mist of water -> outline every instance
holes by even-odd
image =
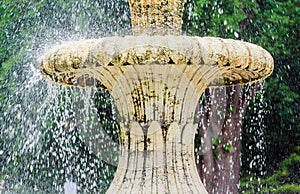
[[[50,1],[28,2],[13,5],[4,2],[0,4],[5,10],[3,17],[16,14],[20,10],[24,10],[19,17],[17,22],[12,20],[7,26],[7,38],[10,42],[10,48],[20,48],[17,53],[5,56],[12,59],[13,67],[9,69],[2,86],[3,96],[0,123],[1,132],[0,151],[0,180],[4,180],[8,191],[12,193],[43,193],[47,192],[54,193],[62,192],[65,180],[76,182],[79,192],[90,192],[101,193],[107,189],[112,179],[117,163],[118,148],[116,111],[111,98],[106,90],[89,89],[62,87],[44,80],[38,69],[39,59],[48,49],[65,41],[92,38],[98,38],[112,35],[129,33],[129,11],[125,2],[97,1],[92,2],[85,0],[67,3]],[[16,25],[17,30],[14,36],[10,36],[9,29],[12,25]]]

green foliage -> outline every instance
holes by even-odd
[[[221,138],[212,138],[212,143],[214,147],[218,147],[221,143],[222,142]]]
[[[224,145],[223,148],[225,151],[230,152],[232,151],[233,147],[230,145]]]
[[[212,146],[213,144],[212,149],[214,154],[216,158],[219,158],[220,154],[220,146],[224,151],[228,152],[231,152],[233,148],[232,145],[227,144],[221,141],[223,140],[221,138],[217,138],[213,137],[212,140]]]
[[[265,87],[266,90],[265,99],[269,106],[265,107],[268,112],[268,116],[265,121],[268,128],[265,132],[266,136],[266,152],[269,156],[266,161],[270,166],[267,170],[271,172],[274,170],[272,167],[277,167],[276,163],[278,163],[287,155],[294,151],[296,147],[300,145],[300,134],[299,130],[300,126],[299,110],[300,102],[300,95],[289,86],[284,83],[278,78],[270,78],[268,82],[266,82]],[[273,150],[275,146],[276,150]]]
[[[300,79],[299,75],[300,69],[300,46],[299,42],[300,28],[300,6],[299,1],[295,0],[283,1],[271,0],[238,1],[232,0],[191,0],[186,6],[183,29],[188,35],[207,36],[217,36],[227,38],[241,39],[261,46],[271,52],[274,58],[275,66],[272,76],[266,79],[263,92],[256,95],[253,102],[251,102],[244,122],[242,136],[242,176],[250,172],[255,173],[258,177],[263,175],[266,172],[270,174],[279,168],[278,163],[295,151],[295,147],[300,145],[300,117],[299,113],[300,105],[300,101],[299,97],[300,93],[299,87]],[[257,165],[250,168],[250,163],[254,160]],[[234,110],[228,109],[229,112],[234,113]],[[261,156],[259,160],[256,156]]]
[[[231,108],[227,111],[232,114],[236,113],[236,110],[232,108]]]
[[[23,109],[7,110],[7,109],[25,101],[17,94],[24,92],[22,86],[24,80],[28,79],[25,64],[32,63],[37,66],[37,57],[43,45],[57,43],[62,40],[72,39],[72,37],[97,38],[105,35],[118,34],[122,33],[121,27],[127,32],[129,24],[127,6],[126,1],[109,1],[97,0],[92,3],[88,0],[74,1],[61,1],[43,0],[39,1],[21,0],[16,1],[6,0],[0,0],[0,101],[1,105],[0,110],[0,152],[4,151],[0,156],[0,173],[3,179],[8,181],[12,192],[33,193],[33,188],[37,187],[49,193],[57,193],[65,180],[67,159],[63,157],[67,154],[64,140],[61,136],[61,128],[55,123],[62,119],[53,110],[53,115],[45,120],[38,130],[41,134],[36,148],[27,148],[24,144],[26,137],[23,130],[32,130],[31,126],[27,129],[22,128],[22,119],[17,118],[19,112],[22,116],[28,113],[20,113]],[[79,133],[75,130],[73,135],[75,139],[70,149],[76,152],[75,165],[78,170],[74,172],[74,178],[80,187],[78,191],[96,193],[103,192],[107,189],[115,171],[115,167],[101,160],[88,149]],[[98,116],[106,122],[101,123],[104,130],[117,142],[117,134],[112,132],[116,126],[116,120],[107,117],[110,115],[107,110],[107,114]],[[7,126],[13,126],[13,131],[9,134],[3,132]],[[60,109],[62,113],[67,106],[66,102],[61,101]],[[99,94],[98,99],[103,99],[105,94]],[[97,180],[97,185],[91,185],[92,180]],[[110,110],[111,105],[106,104],[106,108]],[[83,173],[87,178],[80,177]],[[67,95],[62,91],[61,95]],[[57,99],[65,99],[62,96]],[[11,114],[2,117],[6,113]],[[36,107],[26,107],[32,109]],[[104,108],[103,103],[100,107]]]
[[[221,138],[214,138],[213,136],[212,141],[212,145],[213,145],[212,149],[215,156],[217,159],[220,155],[220,151],[217,149],[220,145],[222,141]]]
[[[296,147],[296,153],[293,153],[279,164],[279,169],[274,173],[268,177],[266,177],[262,179],[256,179],[249,181],[253,176],[245,177],[241,180],[241,189],[242,193],[252,193],[257,190],[257,185],[261,185],[262,187],[259,193],[299,193],[300,191],[300,183],[299,179],[300,173],[299,171],[300,167],[300,147]]]
[[[252,37],[253,41],[264,47],[270,51],[275,55],[284,55],[286,54],[291,55],[295,55],[294,48],[299,48],[299,44],[298,44],[293,40],[296,40],[300,33],[299,28],[300,23],[299,21],[300,13],[300,9],[299,2],[294,0],[290,1],[258,1],[259,7],[259,11],[257,15],[253,19],[253,24],[257,25],[251,25],[251,31],[256,31],[257,36]],[[247,31],[250,28],[246,28]]]

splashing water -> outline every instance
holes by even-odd
[[[0,123],[0,180],[4,180],[8,191],[14,193],[63,193],[63,185],[70,174],[76,183],[79,192],[87,193],[91,192],[98,193],[104,192],[108,187],[113,176],[118,160],[117,156],[118,152],[117,126],[113,104],[109,94],[105,90],[70,88],[66,88],[44,81],[38,69],[38,62],[41,55],[50,48],[67,40],[97,37],[120,33],[126,34],[129,28],[128,23],[129,11],[125,2],[96,1],[92,4],[87,1],[77,1],[65,4],[58,2],[38,1],[40,2],[28,2],[18,5],[11,5],[2,1],[1,6],[7,10],[2,17],[8,16],[19,10],[25,10],[24,15],[20,16],[19,34],[25,30],[30,31],[30,26],[35,26],[36,31],[22,34],[27,37],[18,36],[8,37],[12,43],[11,48],[18,44],[22,47],[10,62],[16,65],[9,69],[1,87],[3,94]],[[111,11],[116,9],[120,12]]]
[[[248,108],[248,116],[251,117],[245,121],[244,125],[243,138],[247,138],[248,141],[245,141],[243,146],[244,150],[242,152],[243,161],[246,161],[244,165],[249,165],[242,167],[242,173],[244,177],[249,177],[249,182],[253,181],[253,179],[257,179],[257,184],[251,188],[253,193],[259,193],[263,185],[260,183],[260,178],[266,176],[266,153],[265,146],[266,142],[264,134],[265,132],[264,118],[265,116],[264,108],[266,105],[263,99],[265,90],[264,92],[263,87],[256,95],[254,100],[250,104]],[[248,188],[247,184],[245,188]]]
[[[13,94],[7,98],[2,125],[1,135],[6,138],[2,149],[6,151],[1,156],[5,156],[4,161],[7,165],[3,166],[1,170],[8,183],[15,186],[10,188],[13,191],[27,191],[18,189],[24,185],[30,185],[35,186],[35,190],[39,190],[53,192],[61,190],[62,182],[67,175],[68,164],[70,159],[74,163],[72,173],[75,181],[84,185],[79,185],[81,191],[93,188],[98,191],[106,188],[99,188],[99,185],[109,185],[109,179],[98,181],[99,177],[109,177],[113,175],[113,169],[117,165],[118,143],[115,130],[111,129],[112,125],[108,122],[116,122],[115,118],[105,118],[106,114],[102,116],[102,120],[99,119],[98,111],[95,102],[97,97],[97,103],[101,102],[107,106],[107,104],[112,104],[107,96],[99,95],[100,92],[105,94],[105,91],[88,90],[59,87],[42,81],[40,74],[34,74],[38,71],[32,71],[31,78],[39,78],[34,80],[29,78],[23,82],[23,87],[18,88],[17,93]],[[54,182],[53,189],[50,179]],[[102,107],[102,109],[108,109],[111,107]],[[112,168],[111,170],[102,170],[106,168]],[[70,151],[73,156],[68,157]],[[30,183],[26,183],[25,180],[30,180]],[[11,174],[12,171],[19,174]],[[46,185],[40,185],[43,181]],[[70,137],[71,142],[67,143]]]

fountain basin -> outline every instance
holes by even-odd
[[[119,113],[120,125],[119,133],[120,143],[120,152],[118,168],[114,179],[107,193],[207,193],[197,173],[194,157],[194,135],[198,124],[194,122],[195,114],[195,109],[200,97],[206,88],[238,84],[250,83],[264,79],[272,73],[273,67],[273,59],[267,51],[260,47],[253,44],[234,40],[209,37],[193,37],[169,35],[165,36],[141,36],[113,37],[73,42],[69,42],[54,48],[44,55],[41,61],[40,70],[47,78],[59,84],[82,87],[102,87],[108,89],[114,100]]]
[[[40,68],[41,72],[53,81],[60,84],[79,86],[96,86],[105,85],[109,90],[114,83],[107,84],[103,77],[102,73],[103,69],[115,67],[119,68],[127,66],[146,65],[162,65],[185,66],[194,66],[202,69],[211,68],[215,69],[215,73],[207,75],[205,72],[204,75],[209,82],[208,86],[217,86],[238,84],[251,83],[263,79],[271,74],[273,70],[273,58],[265,49],[253,44],[241,41],[209,37],[201,37],[175,36],[167,35],[169,36],[141,36],[111,37],[100,39],[93,39],[74,42],[68,42],[52,49],[41,58],[41,64]]]

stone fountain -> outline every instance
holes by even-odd
[[[191,37],[181,35],[181,30],[184,0],[129,0],[132,23],[133,36],[117,37],[119,36],[69,42],[52,49],[41,58],[40,71],[49,79],[59,84],[82,87],[97,87],[106,88],[112,96],[118,110],[120,126],[119,133],[120,152],[118,168],[113,181],[107,193],[207,193],[200,179],[196,169],[194,155],[194,138],[197,125],[194,120],[197,103],[206,88],[251,83],[264,79],[272,73],[273,67],[273,60],[271,55],[264,49],[253,44],[241,41],[209,37]]]

